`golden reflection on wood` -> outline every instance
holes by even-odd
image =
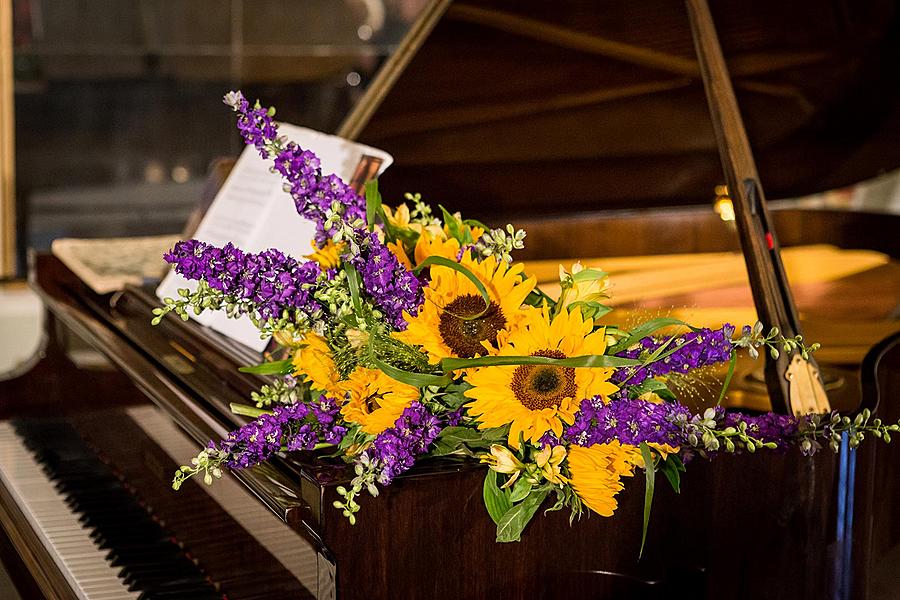
[[[15,169],[14,154],[15,150],[14,137],[14,83],[13,60],[12,0],[0,0],[0,278],[8,277],[14,274],[16,262],[15,257]]]

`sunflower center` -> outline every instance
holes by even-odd
[[[459,296],[446,306],[440,316],[439,331],[443,342],[459,357],[470,358],[480,354],[485,354],[485,349],[481,342],[495,343],[498,332],[506,326],[507,322],[498,304],[492,301],[485,312],[484,299],[479,295],[468,294]]]
[[[383,399],[383,394],[379,393],[375,393],[366,397],[364,401],[367,413],[370,414],[381,407],[379,402]]]
[[[561,367],[550,365],[519,365],[514,372],[511,384],[511,388],[517,399],[522,405],[531,410],[537,410],[559,406],[566,397],[573,398],[578,390],[575,381],[575,369],[570,367]],[[563,359],[567,356],[558,350],[551,350],[547,349],[532,353],[532,356],[539,356]]]

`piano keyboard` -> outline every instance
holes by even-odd
[[[265,548],[309,590],[317,590],[317,554],[314,548],[281,520],[260,504],[249,498],[246,489],[227,474],[208,487],[195,478],[190,483],[201,487],[209,495]],[[148,436],[156,442],[176,463],[188,460],[199,451],[197,445],[180,431],[174,423],[153,405],[131,407],[125,411]]]
[[[0,422],[0,479],[13,496],[16,502],[78,597],[84,600],[106,600],[139,598],[140,592],[129,591],[117,574],[118,569],[113,568],[106,559],[107,552],[100,549],[91,537],[92,530],[79,522],[79,515],[70,509],[64,495],[60,493],[9,422]]]
[[[127,599],[149,600],[154,599],[229,600],[334,598],[334,568],[315,548],[251,496],[230,474],[209,487],[192,481],[176,494],[169,488],[167,478],[174,472],[176,463],[188,460],[199,448],[154,406],[147,405],[83,415],[70,421],[59,418],[23,419],[0,423],[0,484],[4,485],[77,597],[84,600]]]

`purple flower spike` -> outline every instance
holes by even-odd
[[[265,414],[229,434],[219,445],[219,450],[228,454],[224,464],[230,469],[241,469],[250,467],[267,460],[284,446],[289,450],[311,450],[320,442],[335,444],[340,442],[346,432],[346,428],[336,424],[339,407],[334,399],[323,396],[309,404],[300,403],[274,409],[273,414]],[[210,442],[209,448],[216,448],[214,443]]]
[[[421,281],[401,264],[397,258],[378,238],[374,233],[369,233],[365,239],[366,243],[359,255],[352,258],[351,263],[361,275],[363,287],[369,296],[384,313],[389,323],[398,330],[404,330],[407,326],[402,313],[406,311],[415,316],[424,300]]]
[[[616,369],[611,380],[618,384],[625,383],[629,386],[639,385],[649,378],[677,373],[684,374],[701,367],[729,361],[732,351],[731,337],[734,332],[734,327],[727,324],[721,328],[714,330],[704,328],[681,335],[668,345],[663,353],[675,348],[673,353],[662,360],[643,367],[624,367]],[[635,359],[640,359],[651,354],[668,341],[650,336],[643,339],[632,348],[617,354],[617,356]]]
[[[683,427],[692,416],[688,408],[678,403],[655,403],[638,400],[619,399],[604,403],[600,396],[582,401],[579,412],[575,416],[575,421],[563,434],[564,440],[583,446],[606,443],[616,440],[624,444],[638,445],[642,442],[665,444],[676,446],[684,445],[686,439]]]
[[[378,435],[371,446],[364,453],[367,459],[376,465],[377,481],[383,485],[388,485],[393,479],[413,466],[416,457],[426,453],[445,425],[420,402],[415,402],[405,409],[393,426]]]
[[[275,141],[277,136],[277,128],[268,110],[257,105],[252,107],[240,91],[227,94],[224,99],[225,104],[230,105],[238,115],[237,126],[247,145],[254,145],[264,158],[268,158],[269,153],[267,147]]]
[[[322,307],[313,298],[313,289],[322,271],[315,262],[300,262],[273,249],[256,254],[244,253],[229,243],[220,248],[197,240],[177,242],[171,252],[165,254],[164,259],[174,266],[176,272],[191,280],[205,280],[210,287],[237,301],[245,300],[256,309],[262,319],[280,317],[284,309],[297,309],[311,316],[322,312]]]

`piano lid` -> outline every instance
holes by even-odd
[[[685,8],[681,1],[510,0],[433,0],[339,130],[342,135],[386,149],[395,156],[395,164],[381,182],[387,197],[397,199],[406,191],[420,191],[429,200],[458,208],[469,216],[482,217],[708,203],[723,177]],[[718,0],[711,6],[764,186],[770,198],[798,196],[855,183],[900,165],[900,86],[893,75],[900,56],[900,21],[897,0],[835,1],[802,0],[797,2]]]

